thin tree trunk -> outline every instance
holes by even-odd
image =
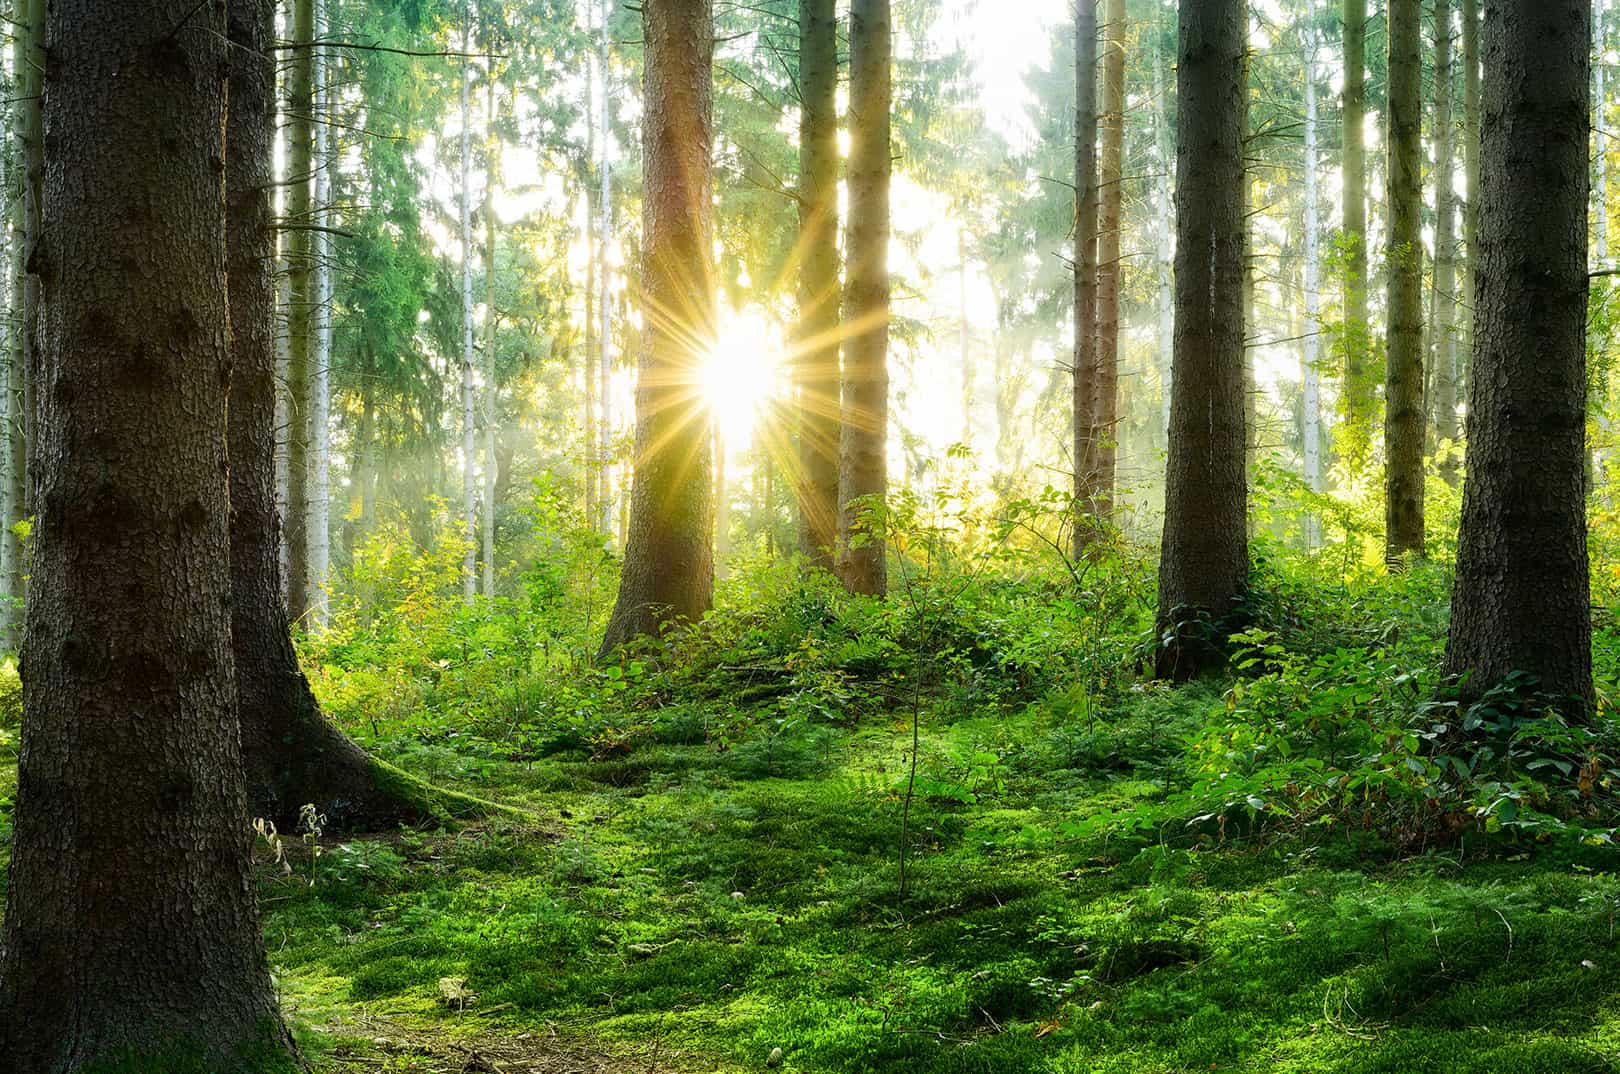
[[[314,234],[315,310],[315,351],[310,380],[310,444],[312,467],[309,509],[309,619],[312,626],[323,627],[327,624],[330,551],[330,410],[333,327],[333,253],[330,233],[322,229]],[[314,77],[317,99],[317,153],[315,179],[314,221],[325,229],[333,224],[333,173],[336,161],[331,71],[326,49],[314,49]],[[329,6],[336,0],[317,0],[316,39],[323,40],[330,36]]]
[[[1470,394],[1467,387],[1471,380],[1471,358],[1473,352],[1476,266],[1477,260],[1478,209],[1480,185],[1481,75],[1479,44],[1480,20],[1477,0],[1461,0],[1462,46],[1464,73],[1464,118],[1463,141],[1466,196],[1463,206],[1463,236],[1465,253],[1462,294],[1467,331],[1466,344],[1459,351],[1457,386],[1458,405],[1462,405]]]
[[[1607,147],[1610,134],[1606,121],[1606,75],[1604,17],[1607,0],[1593,0],[1593,31],[1598,60],[1593,66],[1594,87],[1593,126],[1595,130],[1596,202],[1593,213],[1596,254],[1600,267],[1606,267],[1609,259],[1608,194],[1608,158]]]
[[[1388,151],[1387,178],[1388,191],[1387,296],[1388,319],[1385,440],[1386,560],[1395,568],[1408,556],[1422,557],[1424,550],[1423,454],[1425,422],[1423,360],[1422,259],[1421,229],[1422,193],[1420,0],[1390,0],[1388,23],[1389,51]]]
[[[714,457],[715,537],[715,563],[716,577],[723,579],[729,574],[728,563],[731,552],[730,528],[731,524],[730,497],[727,474],[727,449],[722,433],[720,418],[716,416],[711,419],[711,435]]]
[[[602,533],[611,533],[612,469],[611,379],[612,367],[612,315],[610,261],[609,256],[613,230],[611,138],[612,97],[610,16],[612,0],[601,0],[601,31],[599,41],[599,56],[602,89],[599,114],[599,238],[598,313],[600,320],[598,338],[599,354],[598,367],[601,422],[599,451],[601,464],[598,474]]]
[[[496,270],[497,234],[494,203],[494,192],[499,181],[500,147],[496,134],[497,109],[494,59],[492,54],[488,61],[488,117],[486,136],[486,186],[483,210],[485,229],[484,259],[485,285],[484,426],[484,462],[482,492],[482,591],[487,598],[496,596],[495,548],[495,494],[498,468],[496,450],[498,316],[496,306]]]
[[[40,189],[42,154],[41,96],[43,60],[44,0],[19,0],[13,43],[13,63],[16,70],[12,162],[15,177],[12,188],[12,302],[13,322],[5,389],[7,477],[4,523],[4,591],[6,596],[4,645],[15,648],[22,644],[20,607],[27,590],[27,550],[16,527],[29,514],[28,477],[28,442],[31,425],[29,380],[37,348],[38,321],[40,314],[38,285],[28,267],[28,258],[40,235]]]
[[[641,10],[646,44],[642,280],[645,322],[637,395],[634,487],[619,594],[602,646],[604,656],[639,635],[655,635],[663,624],[697,620],[713,606],[713,526],[711,430],[706,410],[693,401],[693,383],[715,332],[711,155],[713,138],[711,70],[714,34],[711,0],[646,0]]]
[[[1476,697],[1518,672],[1535,676],[1538,689],[1567,700],[1572,713],[1589,712],[1593,702],[1588,567],[1584,492],[1590,64],[1589,7],[1580,0],[1499,0],[1484,25],[1486,58],[1475,348],[1477,370],[1469,413],[1469,455],[1446,669],[1465,678],[1464,693]]]
[[[1076,558],[1083,556],[1096,536],[1094,494],[1098,469],[1094,428],[1098,393],[1097,377],[1098,245],[1100,194],[1097,183],[1097,58],[1098,40],[1097,0],[1076,0],[1076,101],[1075,156],[1074,301],[1073,420],[1076,516],[1074,523],[1074,551]]]
[[[231,640],[226,425],[229,360],[222,198],[228,47],[223,11],[182,0],[136,5],[113,0],[53,0],[47,17],[52,59],[43,126],[53,150],[38,263],[45,293],[72,299],[45,304],[42,408],[32,454],[40,509],[25,659],[23,734],[0,980],[0,1055],[7,1070],[39,1074],[130,1066],[227,1072],[296,1070],[295,1050],[279,1015],[259,928],[237,725]],[[154,47],[153,25],[174,28]]]
[[[837,25],[834,0],[799,0],[801,114],[800,119],[800,246],[796,374],[799,399],[799,549],[812,566],[833,569],[838,526],[839,418],[839,290],[838,211]]]
[[[477,592],[478,499],[475,367],[473,284],[473,243],[471,175],[471,79],[470,62],[466,54],[471,52],[471,0],[464,0],[462,33],[463,51],[460,92],[461,116],[460,206],[461,222],[463,347],[461,362],[461,416],[464,538],[466,542],[462,573],[464,602],[472,604]]]
[[[891,17],[889,0],[852,0],[850,15],[850,77],[849,122],[851,145],[848,167],[847,275],[844,319],[849,327],[845,343],[842,409],[840,491],[840,537],[841,571],[846,588],[854,593],[881,596],[886,592],[886,541],[881,530],[869,526],[870,514],[887,494],[888,350],[890,315],[889,271],[891,150]]]
[[[1092,440],[1094,446],[1095,474],[1092,492],[1095,517],[1103,521],[1111,520],[1118,458],[1119,362],[1123,164],[1126,52],[1126,0],[1105,0],[1100,172],[1099,178],[1101,209],[1099,232],[1097,315],[1096,393]]]
[[[316,304],[313,231],[307,229],[313,222],[315,48],[298,46],[292,51],[286,108],[289,140],[287,219],[292,228],[288,237],[288,347],[286,397],[288,401],[286,541],[288,565],[286,587],[287,614],[292,623],[304,620],[310,608],[311,573],[309,561],[311,497],[311,353],[313,316]],[[315,39],[315,0],[292,0],[292,43],[306,46]]]
[[[1157,349],[1161,372],[1161,416],[1165,434],[1164,446],[1167,451],[1171,417],[1175,310],[1172,241],[1174,218],[1175,147],[1163,71],[1168,64],[1156,47],[1153,59],[1155,114],[1155,136],[1160,172],[1158,184],[1155,229],[1157,274]]]
[[[1247,21],[1245,0],[1182,0],[1179,13],[1176,307],[1174,391],[1158,601],[1159,637],[1167,639],[1157,654],[1157,671],[1164,678],[1189,679],[1217,659],[1208,644],[1247,587],[1248,568],[1245,471],[1243,295]]]
[[[582,365],[584,408],[585,523],[600,532],[601,512],[598,507],[598,499],[601,491],[600,470],[606,461],[599,453],[600,427],[597,420],[598,349],[595,344],[596,319],[595,315],[596,283],[599,256],[606,246],[594,233],[600,222],[595,203],[596,191],[587,174],[585,185],[586,212],[590,233],[586,251],[586,278],[584,292],[584,359]],[[596,68],[592,65],[586,65],[586,107],[589,114],[595,116]],[[596,124],[590,121],[586,126],[586,156],[592,163],[596,161]]]
[[[1322,492],[1320,378],[1320,262],[1318,184],[1318,115],[1315,10],[1314,0],[1306,0],[1307,38],[1304,45],[1305,59],[1304,93],[1306,106],[1304,181],[1304,299],[1306,319],[1303,336],[1302,452],[1305,483],[1314,494]],[[1320,542],[1320,522],[1313,509],[1307,512],[1305,522],[1305,545],[1314,549]]]
[[[1449,443],[1457,441],[1456,282],[1456,213],[1454,147],[1457,141],[1453,114],[1452,7],[1450,0],[1433,0],[1434,8],[1436,106],[1435,110],[1435,168],[1436,212],[1434,282],[1434,429],[1437,442]],[[1449,453],[1441,463],[1441,475],[1454,486],[1459,478],[1454,456]]]
[[[970,448],[973,440],[973,426],[976,372],[971,344],[971,333],[968,315],[968,271],[965,228],[959,219],[957,228],[958,280],[958,333],[959,355],[962,380],[961,387],[962,423],[960,441],[964,447]],[[959,212],[965,211],[959,205]]]
[[[1343,226],[1345,249],[1343,352],[1344,382],[1342,391],[1344,416],[1338,439],[1349,462],[1358,469],[1366,460],[1376,411],[1375,384],[1377,377],[1371,358],[1371,335],[1367,302],[1366,167],[1364,135],[1365,105],[1367,0],[1344,0],[1343,175]],[[1408,0],[1392,0],[1398,4]]]

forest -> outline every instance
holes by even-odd
[[[1620,253],[1610,251],[1620,35],[1609,0],[2,0],[0,192],[0,861],[0,1074],[1599,1074],[1620,1071],[1620,397]]]

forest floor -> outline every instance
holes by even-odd
[[[971,719],[925,714],[904,893],[897,853],[912,732],[908,714],[851,727],[780,724],[728,746],[707,741],[726,709],[690,709],[651,743],[604,761],[575,753],[515,764],[439,746],[398,746],[389,758],[437,782],[533,808],[536,824],[500,822],[372,840],[325,841],[316,860],[294,847],[291,876],[264,869],[267,941],[286,1007],[322,1071],[744,1071],[1073,1074],[1215,1071],[1561,1074],[1620,1070],[1620,901],[1581,851],[1393,853],[1375,840],[1279,833],[1236,840],[1124,840],[1068,823],[1158,796],[1184,735],[1223,701],[1215,690],[1145,688],[1111,723],[1085,726],[1033,706],[1023,715]]]

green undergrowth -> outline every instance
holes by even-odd
[[[1089,726],[1045,704],[987,718],[924,712],[906,891],[901,893],[897,847],[911,729],[894,714],[853,727],[808,724],[735,742],[703,740],[691,726],[726,727],[735,715],[722,704],[684,710],[683,722],[628,753],[596,758],[579,749],[519,763],[485,759],[460,765],[442,749],[395,745],[400,764],[561,818],[558,830],[540,833],[497,820],[476,829],[337,844],[287,877],[266,880],[266,933],[285,1001],[319,1053],[322,1027],[356,1009],[450,1032],[560,1032],[638,1048],[653,1044],[691,1070],[761,1070],[778,1047],[784,1071],[867,1072],[1187,1071],[1570,1072],[1611,1070],[1620,1054],[1620,885],[1601,849],[1542,841],[1397,854],[1379,834],[1347,828],[1317,840],[1287,830],[1236,838],[1086,828],[1054,832],[1054,824],[1124,811],[1171,795],[1179,742],[1225,704],[1220,691],[1198,686],[1181,692],[1145,691]],[[478,998],[464,1011],[446,1009],[439,980],[457,978]]]

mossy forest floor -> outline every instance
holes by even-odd
[[[1353,835],[1123,842],[1070,822],[1162,792],[1158,760],[1220,697],[1197,687],[1175,693],[1148,687],[1106,731],[1042,715],[977,719],[925,715],[905,893],[897,852],[911,736],[909,714],[847,728],[775,726],[723,747],[705,739],[726,710],[691,709],[633,752],[603,760],[576,753],[516,764],[440,747],[373,742],[380,754],[438,783],[532,808],[538,820],[324,843],[317,859],[293,845],[290,877],[266,861],[263,893],[267,942],[286,1006],[320,1071],[745,1071],[1080,1074],[1213,1071],[1558,1074],[1620,1070],[1620,906],[1598,860],[1574,850],[1399,852]]]

